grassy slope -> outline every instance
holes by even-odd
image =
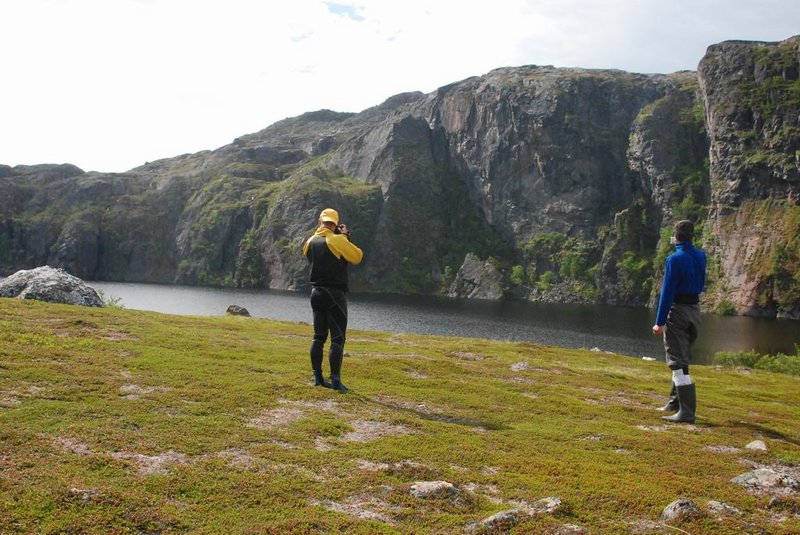
[[[663,364],[617,356],[518,343],[351,331],[342,375],[352,391],[348,396],[308,385],[309,325],[232,317],[195,318],[117,309],[91,309],[0,298],[0,532],[129,532],[268,533],[345,531],[351,533],[463,533],[467,525],[519,503],[556,495],[565,505],[555,514],[524,518],[515,533],[546,532],[571,522],[596,533],[628,533],[658,520],[663,507],[679,497],[690,497],[704,509],[709,500],[720,500],[745,511],[745,517],[719,520],[710,515],[679,527],[691,533],[740,533],[746,526],[767,528],[770,533],[796,533],[800,528],[797,515],[778,524],[765,496],[753,496],[728,480],[750,469],[743,461],[800,463],[800,379],[791,376],[696,367],[692,375],[698,384],[700,418],[695,426],[670,426],[659,431],[637,428],[662,424],[653,407],[662,402],[670,378]],[[408,494],[412,482],[422,480],[447,480],[461,487],[456,499],[421,500]],[[758,437],[770,446],[767,453],[742,449]],[[738,451],[715,454],[705,446],[731,446]],[[523,361],[529,368],[516,372],[510,367]]]

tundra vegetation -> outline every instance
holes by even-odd
[[[670,376],[662,363],[593,351],[564,349],[524,343],[363,331],[350,331],[343,372],[351,394],[311,386],[308,356],[310,325],[240,317],[181,317],[111,307],[92,309],[2,298],[0,316],[0,533],[468,533],[598,533],[787,534],[799,532],[800,376],[764,371],[755,361],[695,367],[692,374],[703,394],[695,425],[665,425],[654,408],[664,403]],[[681,498],[689,498],[697,508],[680,519],[661,518],[665,507]],[[772,474],[771,485],[741,484],[731,480],[747,472]]]

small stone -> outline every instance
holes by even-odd
[[[521,511],[518,507],[517,508],[499,512],[475,524],[471,524],[467,527],[468,531],[473,532],[479,531],[500,532],[506,531],[518,523]]]
[[[94,498],[98,497],[102,495],[102,491],[95,489],[87,489],[71,488],[69,491],[69,495],[74,498],[84,503],[88,503]]]
[[[526,362],[517,362],[511,366],[511,370],[516,372],[528,370],[531,366]]]
[[[251,317],[249,311],[245,308],[238,305],[229,305],[226,311],[227,314],[246,317]]]
[[[725,515],[729,515],[742,516],[744,513],[737,508],[726,503],[713,500],[708,502],[708,508],[711,513],[718,516]]]
[[[424,499],[448,497],[455,495],[458,491],[457,487],[451,483],[444,481],[419,481],[412,484],[410,491],[411,495],[415,497]]]
[[[755,440],[746,445],[745,448],[750,450],[761,451],[767,451],[767,447],[765,443],[761,440]]]
[[[549,497],[538,500],[528,507],[530,514],[553,514],[561,508],[562,502],[560,498],[554,497]]]
[[[685,498],[681,498],[670,503],[663,511],[660,518],[664,522],[680,521],[692,519],[700,515],[701,511],[691,499]]]

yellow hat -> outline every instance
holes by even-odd
[[[331,208],[327,208],[322,211],[320,215],[320,219],[324,222],[331,222],[338,226],[339,220],[339,215],[337,211]]]

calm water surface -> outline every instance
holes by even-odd
[[[594,348],[639,357],[651,357],[663,360],[663,348],[660,339],[650,334],[656,311],[644,308],[532,303],[519,301],[489,302],[428,297],[363,294],[351,294],[349,302],[349,328],[356,329],[523,341],[573,348]],[[230,304],[242,305],[255,317],[311,323],[311,311],[307,294],[303,293],[269,290],[220,289],[128,283],[92,282],[92,286],[102,291],[107,298],[118,298],[125,308],[184,315],[222,315]],[[704,315],[700,336],[693,349],[696,362],[709,362],[716,351],[755,350],[762,353],[793,352],[795,344],[800,344],[800,321]]]

